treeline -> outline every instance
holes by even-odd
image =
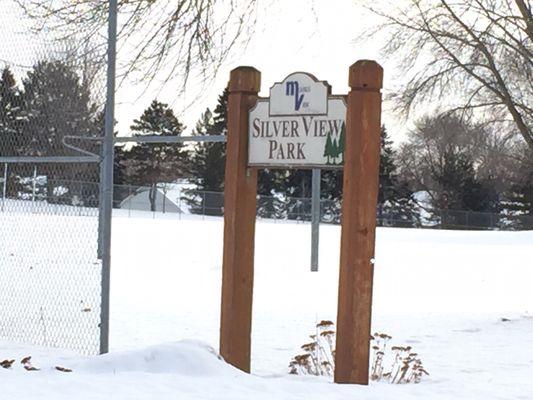
[[[393,225],[416,226],[428,221],[445,226],[458,225],[451,212],[446,214],[443,210],[533,215],[533,156],[524,142],[514,136],[503,135],[489,125],[481,125],[452,114],[428,116],[416,122],[403,143],[396,147],[390,138],[389,129],[382,127],[381,142],[380,185],[378,203],[380,221],[393,221]],[[91,83],[78,73],[79,68],[64,61],[43,61],[35,65],[18,86],[10,69],[4,68],[0,81],[0,156],[48,156],[75,155],[63,144],[65,136],[99,137],[103,136],[103,108],[98,107],[90,90]],[[149,198],[154,210],[157,191],[161,186],[183,179],[195,187],[184,194],[191,212],[219,215],[223,212],[222,192],[224,187],[225,143],[204,143],[189,144],[143,144],[115,146],[114,180],[117,185],[149,186]],[[310,214],[311,170],[260,170],[258,181],[258,215],[265,217],[288,218],[307,218]],[[75,185],[67,182],[80,181],[98,181],[98,165],[39,165],[39,175],[48,178],[40,189],[48,199],[71,201],[73,196],[94,201],[98,196],[98,185]],[[133,122],[129,133],[138,136],[146,135],[179,136],[187,129],[168,105],[156,100]],[[214,109],[205,109],[192,131],[193,135],[225,135],[227,128],[227,110],[228,93],[226,89],[219,97]],[[322,213],[338,221],[340,214],[342,191],[342,170],[323,170],[321,182]],[[21,164],[11,166],[8,192],[12,194],[22,190],[32,172]],[[334,160],[343,143],[331,143],[327,156]],[[93,141],[75,143],[93,152],[99,152],[99,145]],[[118,206],[130,192],[116,188],[115,201]]]
[[[382,127],[381,136],[380,186],[378,200],[379,221],[399,226],[418,226],[425,222],[452,227],[461,225],[456,214],[445,210],[528,215],[533,215],[533,158],[526,145],[516,138],[503,136],[488,126],[476,124],[453,115],[437,115],[418,120],[403,144],[395,147],[386,128]],[[198,143],[193,146],[173,145],[137,145],[130,150],[117,148],[115,183],[139,185],[149,185],[155,189],[158,184],[184,178],[195,185],[195,189],[188,191],[185,198],[193,212],[220,215],[224,212],[222,196],[224,181],[225,143]],[[264,217],[309,219],[311,210],[311,170],[260,170],[258,178],[258,215]],[[136,134],[179,134],[184,130],[167,105],[154,101],[130,129]],[[321,182],[322,214],[339,221],[342,195],[342,170],[323,170]],[[226,133],[227,125],[226,110],[228,95],[227,89],[219,97],[215,110],[205,109],[192,132],[196,135],[217,135]],[[480,225],[498,225],[500,220],[491,220]],[[164,130],[163,126],[174,128]]]
[[[480,212],[501,213],[507,215],[533,215],[533,155],[524,141],[516,136],[503,135],[488,124],[478,124],[463,120],[453,115],[446,114],[435,116],[430,116],[418,121],[414,129],[409,132],[408,140],[401,145],[396,156],[400,179],[407,183],[412,190],[424,193],[426,197],[423,204],[430,213],[434,210],[462,210]],[[443,213],[452,219],[442,223],[450,225],[456,224],[451,213]]]

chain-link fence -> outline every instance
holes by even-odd
[[[101,349],[102,262],[98,256],[100,189],[99,138],[103,136],[105,93],[105,36],[96,35],[88,41],[78,41],[74,35],[59,41],[44,23],[36,31],[31,17],[13,2],[5,1],[0,14],[0,31],[3,39],[0,49],[0,339],[72,349],[87,354],[97,354]]]
[[[186,215],[206,217],[207,216],[222,216],[224,211],[224,196],[222,192],[198,191],[187,183],[161,184],[150,186],[114,185],[114,208],[122,211],[122,215],[132,217],[145,215],[154,218],[174,218],[179,219]],[[415,228],[448,229],[526,230],[533,229],[533,215],[517,215],[459,210],[425,210],[418,206],[410,208],[387,205],[378,205],[377,216],[377,226]],[[311,221],[311,198],[296,198],[285,196],[265,196],[257,195],[257,218],[268,219],[275,221],[288,220],[306,222]],[[320,203],[320,219],[322,223],[341,224],[341,201],[322,199]],[[83,188],[83,182],[78,184]]]
[[[80,191],[75,184],[66,180],[56,181],[48,178],[50,173],[44,165],[11,163],[2,165],[7,179],[2,182],[0,210],[0,288],[0,337],[20,342],[73,349],[83,353],[93,354],[98,352],[100,335],[99,331],[101,291],[101,263],[97,257],[98,213],[98,182],[91,184],[96,194],[88,193],[89,184],[84,184],[85,190]],[[73,166],[54,165],[60,170]]]

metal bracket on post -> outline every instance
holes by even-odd
[[[62,139],[62,143],[65,147],[75,151],[81,154],[92,157],[99,157],[99,155],[67,143],[67,140],[70,139],[86,141],[94,141],[101,142],[105,139],[102,137],[88,137],[68,135],[65,135]]]

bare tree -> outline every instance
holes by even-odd
[[[415,126],[408,134],[408,139],[400,148],[398,160],[402,179],[406,180],[414,190],[421,190],[426,192],[434,206],[443,207],[443,185],[439,179],[455,168],[457,160],[472,168],[473,179],[501,195],[510,187],[509,177],[516,171],[518,162],[512,155],[518,140],[502,136],[498,132],[483,124],[470,123],[456,116],[444,114],[444,115],[426,117],[416,121]]]
[[[438,103],[445,111],[465,113],[485,121],[499,124],[502,129],[506,125],[508,132],[518,132],[533,151],[533,31],[532,2],[520,0],[404,0],[393,5],[370,7],[371,11],[383,18],[383,23],[367,37],[384,30],[387,32],[387,43],[384,48],[385,55],[399,59],[402,74],[408,78],[403,88],[391,97],[399,110],[406,115],[417,107]]]
[[[120,70],[121,76],[133,76],[150,84],[156,77],[165,83],[179,76],[184,86],[191,76],[205,78],[214,76],[232,48],[242,39],[247,40],[254,24],[256,0],[118,0],[119,22],[119,59],[124,61]],[[35,23],[34,28],[37,32],[52,32],[58,41],[75,39],[84,55],[88,52],[100,54],[100,65],[105,65],[105,27],[107,23],[109,2],[105,0],[14,0]]]

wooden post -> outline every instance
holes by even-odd
[[[228,111],[228,124],[225,178],[223,267],[220,338],[220,354],[229,363],[246,372],[250,372],[251,335],[253,286],[254,242],[256,211],[257,171],[247,167],[248,155],[248,111],[256,103],[260,86],[260,72],[253,67],[239,67],[230,72]]]
[[[343,188],[342,221],[336,349],[335,383],[343,383],[368,384],[369,372],[370,337],[373,278],[373,263],[375,240],[376,212],[379,178],[380,139],[381,95],[383,68],[374,61],[360,60],[351,66],[349,72],[349,83],[351,90],[348,96],[348,103],[346,123],[346,141]]]

